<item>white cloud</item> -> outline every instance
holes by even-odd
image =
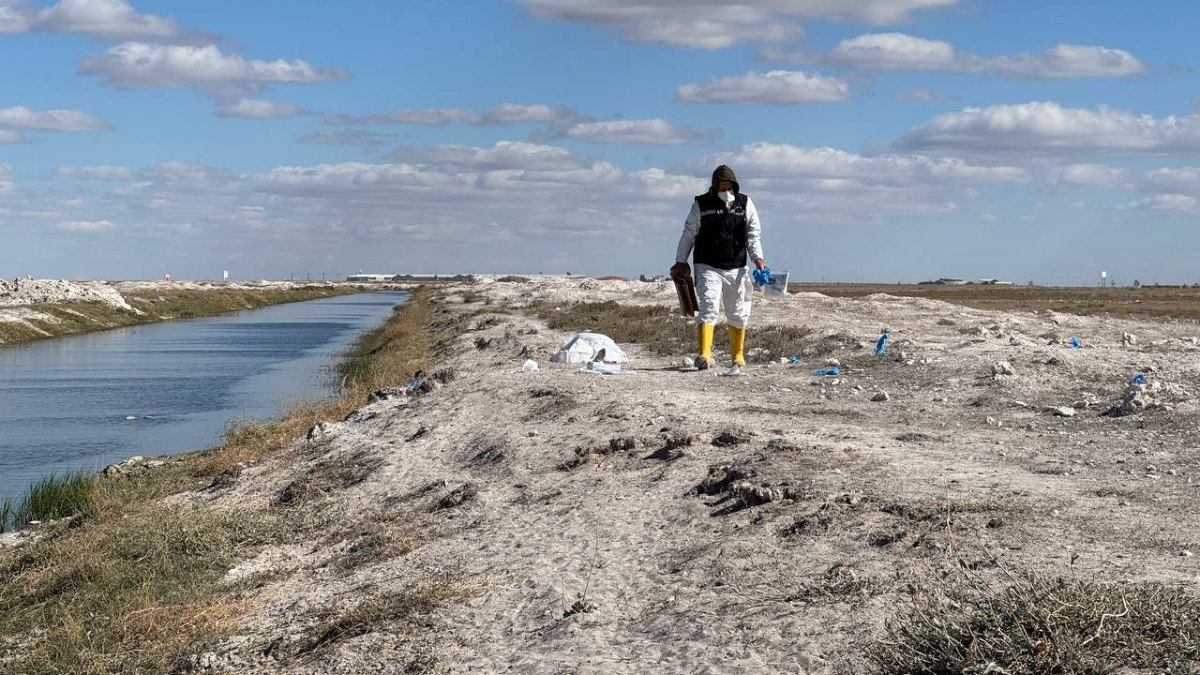
[[[1090,45],[1061,44],[1044,52],[1011,56],[985,57],[959,51],[948,42],[921,38],[893,32],[862,35],[841,41],[825,59],[832,62],[861,68],[902,71],[940,71],[1025,79],[1052,79],[1118,77],[1143,74],[1149,70],[1143,63],[1128,51]]]
[[[998,57],[986,60],[985,74],[993,73],[1008,77],[1031,79],[1053,79],[1119,77],[1144,74],[1149,71],[1143,62],[1125,50],[1089,45],[1062,44],[1045,52],[1034,54],[1024,54],[1013,57]]]
[[[21,132],[10,129],[0,129],[0,145],[11,144],[19,144],[27,142],[27,138]]]
[[[908,90],[896,94],[893,99],[900,102],[953,102],[959,100],[955,96],[921,87]]]
[[[1095,110],[1067,108],[1053,102],[1033,102],[1025,104],[989,106],[985,108],[967,107],[960,112],[943,114],[904,135],[898,143],[899,147],[911,149],[975,152],[1052,154],[1071,153],[1106,154],[1169,154],[1190,155],[1200,153],[1200,115],[1174,116],[1158,118],[1101,107]]]
[[[725,48],[741,42],[776,43],[795,37],[802,31],[801,22],[807,19],[819,19],[888,24],[907,20],[913,11],[955,5],[958,0],[861,0],[851,3],[840,0],[773,0],[761,3],[730,4],[722,0],[668,0],[652,3],[641,0],[516,0],[537,17],[550,20],[580,21],[618,30],[632,41],[662,43],[675,46],[710,49]]]
[[[1130,174],[1127,170],[1096,164],[1072,164],[1054,170],[1051,174],[1051,179],[1054,184],[1060,187],[1082,189],[1118,189],[1132,187],[1133,182]]]
[[[22,106],[14,106],[0,109],[0,129],[54,132],[109,130],[111,126],[87,113],[79,110],[57,110],[35,111]]]
[[[340,145],[366,147],[378,147],[383,145],[395,138],[395,134],[387,134],[358,129],[354,130],[326,131],[308,133],[301,136],[296,141],[300,143],[330,145]]]
[[[662,119],[645,119],[643,120],[616,120],[580,123],[569,127],[565,132],[566,137],[590,143],[621,143],[666,144],[671,145],[691,143],[709,143],[718,136],[718,132],[679,128]]]
[[[58,177],[82,180],[103,181],[122,181],[133,180],[136,176],[133,170],[127,167],[110,165],[97,165],[93,166],[67,166],[55,168],[54,175]]]
[[[459,108],[427,108],[425,109],[407,109],[357,116],[340,114],[329,116],[324,120],[325,124],[342,126],[361,125],[419,125],[444,126],[454,122],[477,124],[482,123],[482,117],[473,111]]]
[[[192,88],[222,97],[232,97],[260,91],[268,84],[311,83],[346,79],[347,73],[337,68],[318,68],[303,60],[259,60],[224,54],[215,45],[197,46],[153,44],[138,42],[127,42],[110,48],[102,54],[89,56],[82,60],[79,73],[103,77],[108,84],[121,89],[180,87]]]
[[[74,221],[66,221],[59,223],[58,227],[63,230],[81,232],[100,232],[114,229],[115,225],[111,222],[107,220],[96,220],[92,221],[84,220],[78,220]]]
[[[486,115],[486,124],[514,124],[537,123],[549,125],[563,124],[578,121],[587,121],[584,117],[571,108],[563,106],[551,106],[543,104],[523,105],[525,104],[503,103],[492,108]]]
[[[125,0],[61,0],[54,5],[39,12],[33,26],[39,29],[54,32],[83,34],[109,39],[166,39],[180,36],[182,32],[177,24],[171,19],[148,14],[138,14]]]
[[[0,195],[6,195],[16,193],[16,186],[13,180],[13,174],[11,166],[6,163],[0,162]]]
[[[0,4],[0,35],[9,34],[18,34],[27,31],[31,26],[29,12],[21,11],[19,7],[15,7],[3,4]]]
[[[293,103],[242,98],[234,102],[220,107],[217,114],[224,117],[235,117],[265,119],[270,118],[288,118],[311,114],[299,106]]]
[[[1187,214],[1196,214],[1200,205],[1200,200],[1188,195],[1167,193],[1156,195],[1130,203],[1126,208],[1154,211],[1160,211]]]
[[[765,73],[750,72],[744,75],[718,77],[702,83],[685,84],[678,88],[677,98],[682,101],[698,103],[765,104],[790,104],[841,101],[849,97],[848,85],[844,81],[814,73],[778,70]]]
[[[432,147],[401,147],[389,153],[389,158],[398,162],[427,167],[438,167],[446,172],[500,170],[571,171],[586,167],[571,151],[559,147],[515,141],[500,141],[490,148],[461,145],[447,145]]]
[[[849,180],[864,184],[883,185],[902,185],[918,183],[935,184],[1007,183],[1025,180],[1028,175],[1023,168],[1008,166],[987,166],[973,165],[956,158],[933,158],[920,155],[894,155],[864,156],[833,148],[811,148],[779,143],[760,142],[742,146],[739,150],[711,155],[705,160],[705,165],[727,164],[748,175],[777,178],[799,178],[829,180]]]
[[[1167,168],[1153,170],[1146,173],[1146,182],[1155,188],[1171,192],[1200,192],[1200,168],[1190,167],[1184,167],[1175,169]]]

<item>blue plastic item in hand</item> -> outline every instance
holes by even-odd
[[[811,374],[816,377],[826,377],[839,376],[841,373],[840,369],[835,367],[836,368],[828,368],[815,371]]]
[[[1139,373],[1130,378],[1129,384],[1136,385],[1145,384],[1146,380],[1146,375],[1143,373]]]
[[[1073,336],[1071,339],[1071,348],[1078,349],[1082,348],[1082,344],[1078,337]]]
[[[888,350],[886,342],[891,338],[890,333],[884,332],[877,342],[875,348],[875,355],[886,355]]]
[[[753,277],[754,285],[760,287],[771,284],[772,279],[771,275],[771,271],[769,267],[764,267],[762,270],[756,269],[753,273]]]

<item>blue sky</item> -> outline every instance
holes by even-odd
[[[1200,282],[1200,130],[1196,4],[1006,0],[775,0],[728,5],[717,0],[448,0],[444,2],[170,2],[139,0],[0,0],[0,255],[0,274],[73,278],[213,278],[228,268],[236,279],[379,272],[660,273],[670,265],[683,219],[716,163],[731,164],[763,215],[766,261],[797,279],[896,282],[948,276],[1091,284],[1103,269],[1120,282]]]

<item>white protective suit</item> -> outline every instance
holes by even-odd
[[[697,263],[694,270],[694,275],[700,312],[697,321],[701,323],[716,324],[722,303],[728,325],[738,328],[745,328],[749,320],[751,308],[752,276],[748,267],[725,270]],[[687,262],[692,252],[701,221],[700,206],[694,200],[677,248],[676,262]],[[763,258],[761,239],[761,225],[754,202],[747,196],[746,212],[747,230],[747,254],[750,261]]]

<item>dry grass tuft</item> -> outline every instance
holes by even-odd
[[[1178,589],[1157,584],[1117,585],[1029,576],[1006,578],[995,584],[965,572],[955,574],[914,595],[910,603],[887,622],[885,637],[869,648],[868,657],[883,675],[960,675],[988,673],[1015,675],[1089,675],[1134,669],[1138,672],[1195,673],[1200,664],[1200,599]]]

